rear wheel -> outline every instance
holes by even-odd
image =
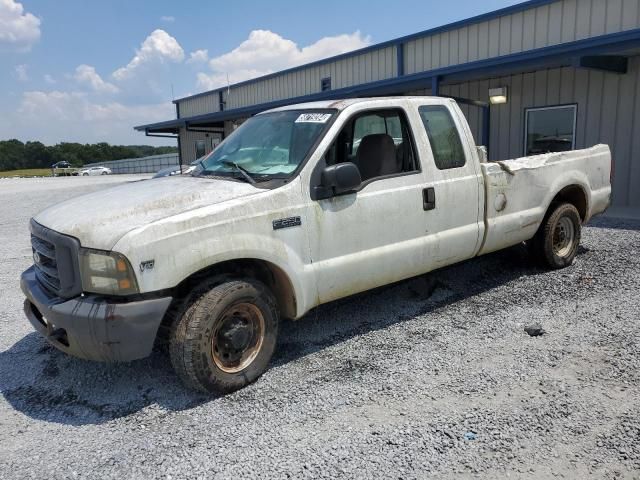
[[[109,173],[105,171],[100,174],[102,175],[106,175]]]
[[[182,316],[176,322],[170,336],[170,357],[175,370],[185,384],[197,390],[206,392],[227,393],[241,388],[256,380],[266,369],[275,348],[278,329],[278,314],[273,294],[261,283],[254,280],[233,280],[216,286],[203,285],[194,293],[192,301]]]
[[[560,269],[571,265],[575,258],[581,237],[581,218],[575,206],[568,203],[562,203],[551,207],[534,237],[530,242],[530,249],[536,259],[542,264],[553,269]]]

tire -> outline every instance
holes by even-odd
[[[581,218],[575,206],[568,203],[560,203],[550,207],[534,238],[529,243],[529,248],[535,260],[543,266],[553,269],[560,269],[570,266],[574,260],[581,240]]]
[[[82,176],[89,176],[89,174],[87,173],[83,173]]]
[[[105,172],[102,172],[101,175],[106,175],[109,173]]]
[[[177,374],[186,385],[196,390],[208,393],[228,393],[242,388],[258,379],[267,368],[276,345],[279,317],[274,297],[265,285],[255,280],[232,280],[218,285],[204,284],[193,292],[192,298],[182,316],[176,320],[170,335],[169,350],[172,364]]]

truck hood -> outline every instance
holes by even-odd
[[[111,250],[121,237],[132,230],[159,220],[202,207],[257,194],[264,191],[249,184],[234,181],[188,177],[170,177],[134,182],[77,197],[48,208],[34,217],[36,222],[55,231],[77,238],[84,247],[107,250]]]

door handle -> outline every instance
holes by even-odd
[[[423,189],[423,208],[425,211],[434,210],[436,207],[436,203],[435,190],[432,186],[427,188]]]

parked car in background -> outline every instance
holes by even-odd
[[[178,175],[190,174],[195,171],[202,160],[207,157],[203,157],[194,161],[188,165],[177,165],[169,167],[164,168],[158,171],[152,178],[159,178],[171,176]]]
[[[71,164],[67,161],[60,161],[56,163],[55,162],[52,166],[51,164],[51,168],[56,169],[66,169],[71,168]]]
[[[69,176],[77,174],[77,169],[73,168],[71,164],[67,161],[60,161],[51,165],[52,174],[55,178],[55,176]]]
[[[110,169],[106,167],[99,166],[95,166],[97,167],[93,167],[82,169],[78,171],[78,175],[83,176],[84,176],[107,175],[112,173],[111,169]]]

